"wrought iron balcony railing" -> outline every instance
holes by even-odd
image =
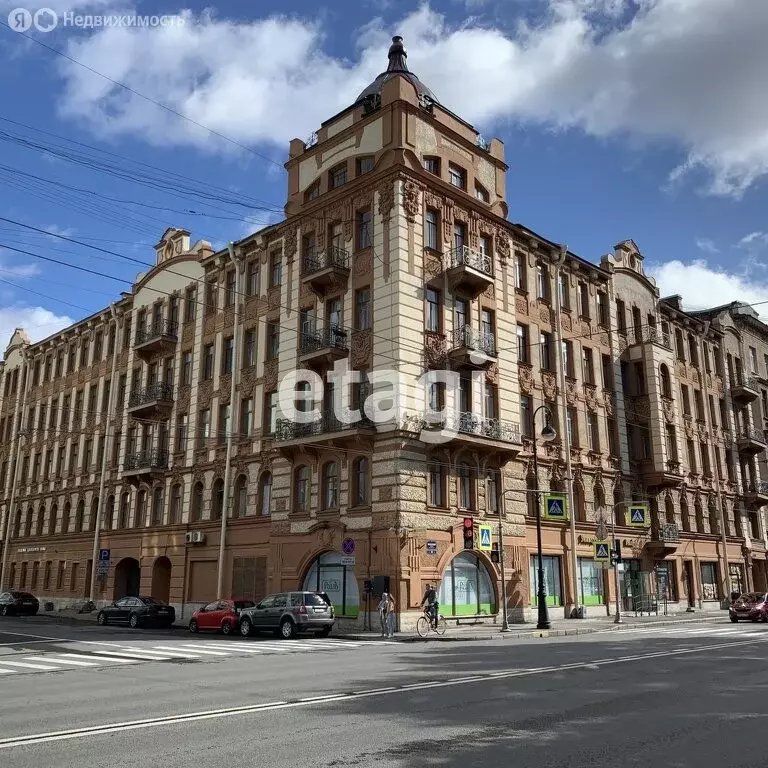
[[[679,530],[676,524],[669,523],[662,523],[656,528],[652,530],[652,541],[669,542],[675,543],[680,541]]]
[[[310,330],[305,330],[301,332],[299,353],[303,355],[321,351],[327,349],[336,349],[344,351],[348,351],[348,339],[347,332],[339,326],[332,325],[322,329]]]
[[[166,337],[176,338],[178,334],[178,323],[165,319],[161,319],[157,321],[154,321],[136,329],[135,344],[139,345],[157,338]]]
[[[737,435],[737,440],[750,440],[766,444],[766,438],[763,431],[754,429],[746,429],[740,431]]]
[[[334,246],[330,246],[320,253],[309,253],[304,255],[303,264],[303,274],[306,276],[333,267],[344,269],[349,269],[349,253],[345,250]]]
[[[169,451],[162,449],[153,449],[146,451],[140,451],[126,456],[124,464],[124,471],[132,471],[144,469],[167,469],[169,462]]]
[[[749,493],[762,496],[768,496],[768,481],[760,481],[756,483],[749,483],[747,487]]]
[[[635,344],[648,343],[653,343],[664,347],[668,349],[672,349],[670,333],[659,328],[647,326],[642,329],[635,332]]]
[[[474,350],[481,351],[490,356],[496,356],[496,349],[495,338],[493,334],[485,333],[477,330],[467,325],[454,329],[453,340],[454,348],[465,347]]]
[[[277,419],[274,439],[278,442],[290,441],[355,429],[362,427],[372,427],[372,422],[364,416],[361,420],[350,423],[343,422],[331,411],[324,411],[318,420],[308,423],[300,423],[287,419]]]
[[[448,266],[451,268],[466,266],[481,272],[489,276],[493,275],[491,257],[467,246],[462,246],[451,250],[448,254]]]
[[[171,384],[162,382],[158,382],[143,389],[139,389],[131,392],[129,398],[128,407],[130,408],[153,402],[173,402],[173,388]]]
[[[743,388],[758,392],[760,383],[758,377],[750,374],[751,375],[744,375],[738,376],[734,379],[731,380],[731,388]]]
[[[426,416],[424,420],[426,426],[438,427],[445,430],[452,430],[464,435],[475,436],[483,438],[508,442],[520,442],[520,428],[519,424],[498,419],[484,417],[469,411],[444,411],[437,413],[433,413]]]

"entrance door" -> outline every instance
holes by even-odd
[[[685,576],[688,605],[691,609],[695,607],[695,600],[694,577],[693,565],[692,561],[688,560],[685,563]]]

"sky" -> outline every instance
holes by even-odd
[[[404,36],[409,66],[447,107],[506,145],[509,217],[595,263],[619,241],[632,238],[644,254],[646,272],[656,278],[662,295],[682,294],[687,310],[738,300],[749,302],[768,320],[768,103],[764,84],[768,65],[768,1],[744,0],[445,0],[425,4],[400,0],[336,0],[329,2],[219,0],[216,4],[118,0],[47,0],[45,13],[40,5],[18,6],[27,0],[0,1],[0,351],[19,325],[36,341],[109,304],[155,261],[152,247],[168,226],[183,227],[217,247],[281,219],[287,179],[283,167],[291,138],[308,138],[321,122],[352,103],[359,92],[385,68],[391,35]],[[163,17],[163,26],[75,25],[71,19],[104,16],[123,21],[134,15]]]

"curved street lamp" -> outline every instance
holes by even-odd
[[[537,629],[544,630],[551,628],[546,601],[546,593],[544,582],[541,523],[541,502],[539,484],[536,430],[536,415],[543,410],[545,414],[545,423],[540,435],[541,439],[545,442],[550,442],[558,436],[551,424],[552,413],[546,405],[541,405],[535,409],[532,415],[532,445],[535,482],[536,522],[538,571],[537,600],[538,618]]]

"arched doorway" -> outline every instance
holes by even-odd
[[[117,565],[115,569],[113,596],[113,600],[128,596],[138,596],[140,587],[140,564],[135,558],[123,558]]]
[[[497,613],[497,603],[493,581],[483,561],[473,552],[460,552],[446,567],[443,573],[439,591],[440,611],[445,616],[491,615]]]
[[[169,602],[170,593],[171,563],[169,559],[163,556],[157,559],[153,566],[152,577],[151,596],[163,602]]]
[[[360,605],[360,597],[354,567],[342,564],[342,554],[327,552],[316,558],[312,563],[304,579],[302,589],[324,593],[328,595],[337,615],[342,617],[355,618],[359,615]]]

